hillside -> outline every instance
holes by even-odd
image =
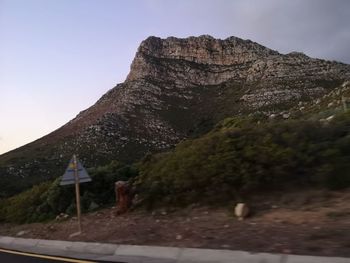
[[[334,115],[324,121],[308,119],[304,120],[263,120],[252,117],[239,117],[227,118],[219,123],[209,132],[196,138],[183,140],[173,149],[166,152],[146,156],[139,162],[129,165],[114,161],[107,165],[88,170],[93,182],[81,185],[82,207],[84,212],[94,211],[96,208],[107,207],[115,203],[114,183],[120,180],[129,181],[135,194],[134,207],[143,207],[151,210],[161,207],[186,207],[193,204],[223,206],[240,201],[246,201],[260,194],[268,195],[282,191],[286,193],[307,190],[320,190],[324,191],[345,189],[350,186],[350,111]],[[43,183],[12,197],[0,200],[0,222],[15,222],[20,223],[40,221],[54,218],[61,213],[73,214],[75,210],[75,196],[72,187],[60,187],[58,178],[52,182]],[[256,206],[265,200],[256,200]]]
[[[295,52],[284,55],[248,40],[231,37],[224,40],[216,39],[209,36],[201,36],[182,39],[171,37],[164,39],[150,37],[141,43],[134,58],[129,75],[124,83],[119,84],[108,92],[91,107],[80,113],[75,118],[59,129],[36,141],[0,156],[0,197],[11,195],[38,183],[61,175],[68,160],[73,153],[77,153],[88,168],[105,164],[115,159],[130,163],[142,158],[145,154],[166,151],[183,139],[203,134],[211,129],[218,122],[227,117],[253,115],[263,119],[271,117],[284,119],[297,118],[326,111],[336,111],[341,105],[341,95],[349,93],[350,65],[311,58],[301,53]]]
[[[317,120],[291,120],[263,122],[249,118],[228,118],[221,122],[210,132],[198,138],[184,141],[178,144],[174,150],[164,153],[156,154],[143,159],[139,164],[140,175],[135,179],[135,184],[138,189],[144,204],[151,208],[161,206],[184,206],[194,203],[214,204],[219,206],[233,200],[246,200],[260,193],[270,193],[278,191],[288,192],[297,189],[342,189],[350,186],[350,113],[341,113],[324,123]]]

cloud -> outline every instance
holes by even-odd
[[[350,7],[350,1],[344,0],[310,0],[306,1],[302,0],[284,1],[279,0],[257,1],[249,1],[239,2],[238,7],[245,12],[241,16],[242,21],[242,30],[248,34],[257,41],[283,52],[289,52],[295,50],[304,52],[309,55],[316,57],[320,57],[339,60],[350,63],[350,54],[349,50],[350,42],[350,31],[349,27]],[[236,15],[240,16],[237,12]]]
[[[301,51],[313,57],[339,60],[350,63],[350,31],[349,27],[350,7],[350,1],[346,0],[270,0],[219,0],[215,1],[209,0],[182,0],[174,1],[148,0],[147,4],[152,17],[152,22],[157,25],[159,33],[163,36],[165,31],[176,36],[210,34],[217,37],[224,38],[232,35],[253,40],[281,52],[286,53],[293,51]]]

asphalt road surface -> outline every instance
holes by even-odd
[[[66,258],[62,257],[50,256],[27,253],[9,250],[0,249],[0,262],[3,263],[60,263],[64,262],[83,263],[103,263],[109,263],[105,261],[94,261],[78,259]]]

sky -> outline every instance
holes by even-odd
[[[297,51],[303,52],[309,56],[350,63],[350,0],[175,0],[19,0],[0,0],[0,154],[16,148],[39,138],[60,127],[73,118],[81,111],[92,105],[106,92],[117,84],[124,81],[129,71],[132,60],[141,41],[151,35],[162,37],[174,36],[179,37],[197,36],[207,34],[223,39],[232,36],[252,40],[282,53]]]

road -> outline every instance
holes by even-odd
[[[78,259],[67,258],[61,257],[42,255],[21,252],[15,251],[10,250],[0,249],[0,262],[3,263],[59,263],[63,262],[82,263],[109,263],[105,261],[94,261]]]

